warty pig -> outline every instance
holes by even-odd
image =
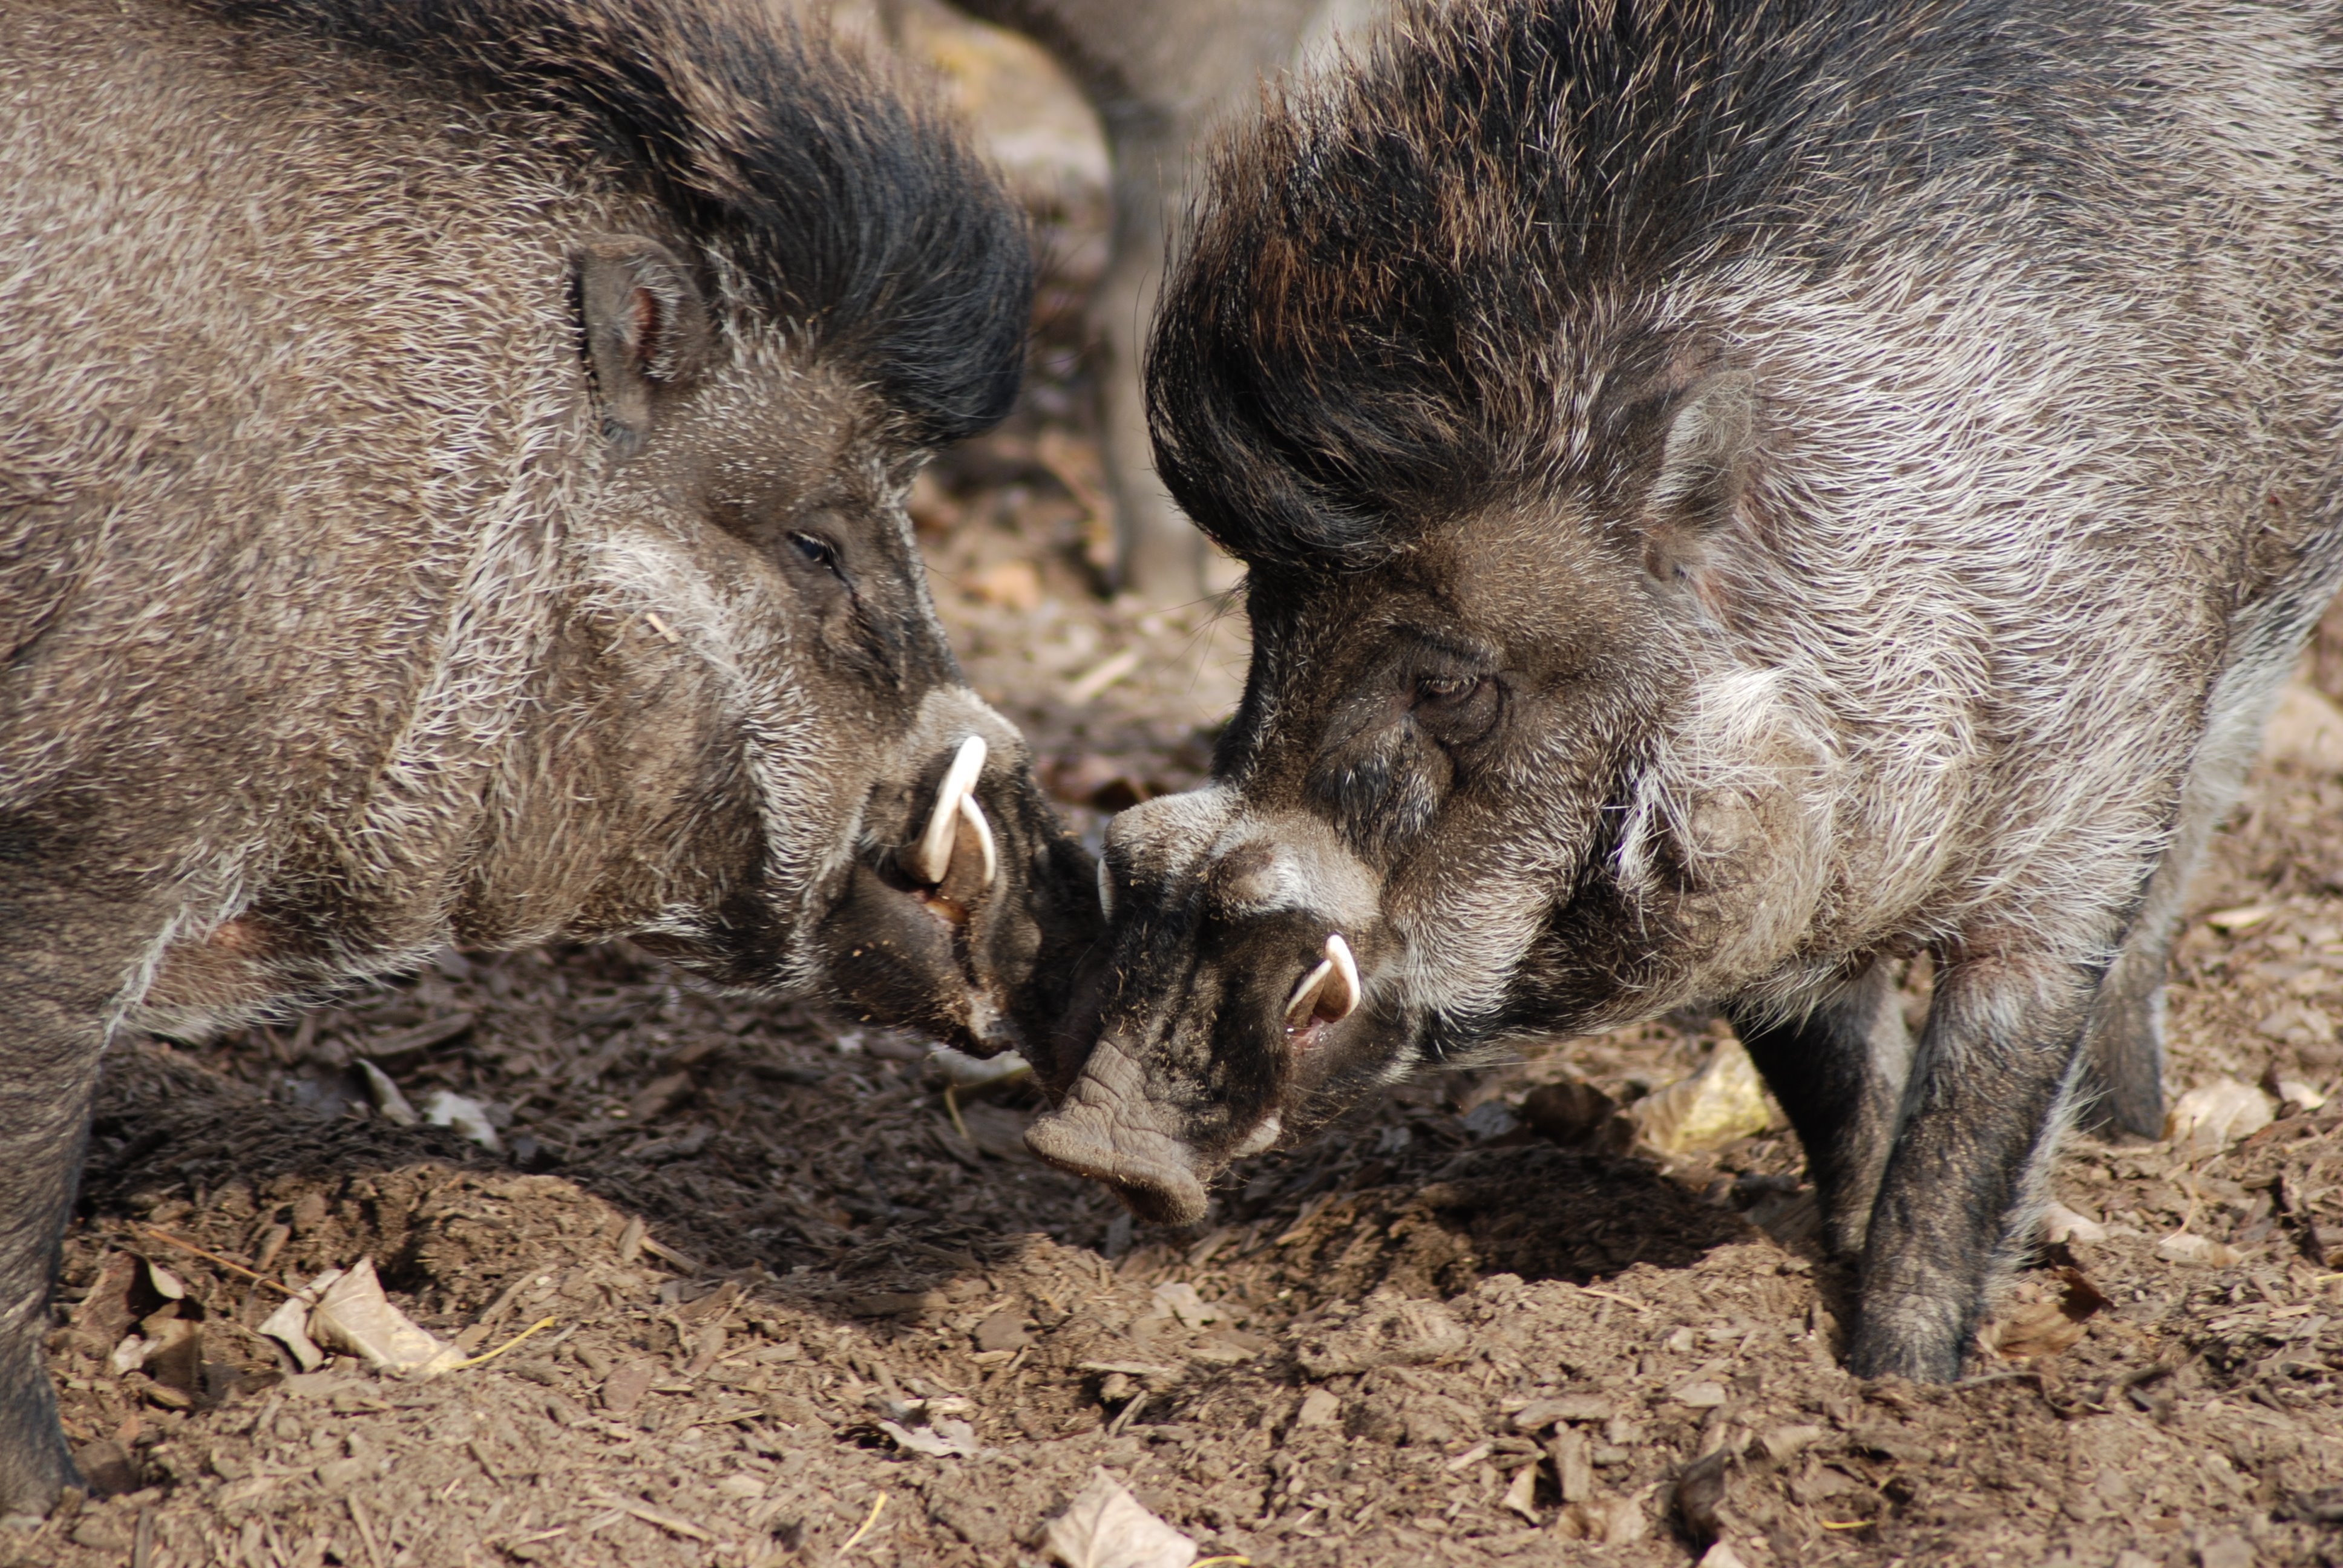
[[[1061,1008],[1066,957],[1098,927],[1089,863],[1041,802],[1018,735],[967,688],[934,618],[901,497],[929,450],[998,420],[1018,385],[1031,276],[1022,219],[938,110],[750,0],[5,0],[0,17],[0,1515],[41,1513],[73,1474],[41,1359],[47,1289],[100,1051],[117,1029],[195,1032],[403,965],[448,941],[488,948],[628,933],[719,981],[826,1000],[983,1052],[1015,1044]]]
[[[1214,1171],[1379,1083],[1506,1038],[1599,1030],[1699,1002],[1725,1010],[1791,1116],[1822,1192],[1831,1241],[1861,1260],[1855,1372],[1956,1377],[1999,1269],[2020,1255],[2059,1131],[2083,1108],[2149,1132],[2159,1110],[2160,987],[2189,870],[2240,782],[2274,692],[2337,583],[2343,387],[2336,9],[2330,5],[1985,0],[1515,0],[1411,10],[1355,74],[1293,92],[1221,155],[1154,328],[1149,381],[1158,464],[1187,512],[1248,564],[1254,645],[1247,689],[1203,789],[1146,802],[1112,823],[1103,864],[1112,947],[1045,1066],[1063,1101],[1029,1137],[1051,1161],[1116,1182],[1143,1213],[1192,1221]],[[1906,1038],[1896,968],[1922,952],[1936,966],[1926,1027]]]

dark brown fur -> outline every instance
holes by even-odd
[[[1159,466],[1188,513],[1250,567],[1254,664],[1208,789],[1125,812],[1107,839],[1114,953],[1049,1064],[1065,1101],[1031,1137],[1049,1158],[1111,1179],[1151,1212],[1193,1219],[1213,1171],[1383,1081],[1508,1037],[1593,1031],[1699,1002],[1728,1011],[1805,1141],[1836,1244],[1863,1260],[1856,1371],[1956,1376],[1998,1271],[2026,1246],[2042,1171],[2096,1070],[2122,1126],[2153,1131],[2160,1105],[2157,992],[2189,868],[2236,790],[2277,688],[2343,571],[2343,310],[2338,23],[2332,7],[1936,0],[1498,1],[1416,9],[1360,73],[1293,94],[1222,156],[1163,303],[1149,365]],[[1923,950],[1937,962],[1927,1027],[1909,1040],[1893,1000],[1894,965]],[[1357,960],[1360,1005],[1303,1005],[1337,936]]]

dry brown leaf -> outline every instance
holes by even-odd
[[[2185,1093],[2169,1110],[2163,1134],[2181,1152],[2193,1154],[2212,1153],[2258,1131],[2274,1120],[2274,1103],[2260,1089],[2233,1078],[2222,1078]]]
[[[1149,1511],[1102,1467],[1061,1515],[1050,1523],[1043,1540],[1046,1552],[1064,1568],[1188,1568],[1198,1553],[1193,1541]]]
[[[1735,1040],[1720,1042],[1709,1062],[1694,1075],[1635,1102],[1627,1111],[1644,1141],[1663,1153],[1677,1154],[1717,1148],[1768,1129],[1772,1116],[1760,1075],[1744,1048]]]
[[[2055,1271],[2048,1281],[2027,1280],[2005,1312],[1979,1334],[1981,1345],[2007,1360],[2021,1361],[2058,1354],[2082,1340],[2088,1320],[2110,1303],[2079,1270],[2064,1266]]]
[[[309,1316],[307,1332],[319,1345],[357,1355],[377,1369],[428,1377],[461,1363],[463,1352],[424,1331],[387,1301],[370,1258],[364,1258],[327,1287]]]

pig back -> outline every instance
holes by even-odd
[[[12,331],[0,345],[0,385],[13,410],[0,438],[0,613],[15,657],[0,678],[0,805],[56,790],[136,791],[144,810],[125,833],[212,844],[266,833],[270,819],[347,819],[395,758],[444,805],[471,795],[531,676],[551,615],[562,517],[598,464],[568,309],[565,242],[575,232],[625,224],[625,203],[595,188],[573,126],[398,90],[395,76],[330,69],[165,7],[66,3],[0,10],[0,249],[15,259],[0,286]]]

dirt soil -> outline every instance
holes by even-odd
[[[1972,1379],[1950,1388],[1855,1381],[1838,1367],[1849,1281],[1818,1251],[1795,1140],[1777,1131],[1670,1159],[1632,1143],[1618,1107],[1694,1071],[1727,1036],[1716,1021],[1684,1017],[1401,1089],[1309,1145],[1243,1162],[1194,1230],[1136,1229],[1111,1198],[1024,1155],[1030,1091],[948,1093],[921,1041],[704,991],[627,948],[458,955],[323,1011],[224,1041],[125,1041],[108,1070],[50,1340],[67,1427],[97,1492],[33,1533],[0,1533],[0,1563],[483,1568],[494,1563],[1026,1565],[1042,1563],[1041,1529],[1102,1466],[1214,1559],[1280,1568],[1548,1563],[2149,1565],[2343,1563],[2343,1112],[2306,1102],[2343,1091],[2343,759],[2309,749],[2261,769],[2198,888],[2171,987],[2173,1092],[2223,1079],[2307,1085],[2262,1131],[2203,1148],[2071,1141],[2053,1186],[2082,1227],[2023,1273]],[[944,463],[917,496],[941,602],[978,686],[1030,731],[1072,820],[1094,836],[1111,809],[1198,780],[1242,668],[1242,620],[1211,603],[1151,613],[1095,593],[1102,524],[1077,315],[1103,213],[1075,157],[1036,198],[1056,258],[1029,405],[1006,428]],[[544,1324],[492,1360],[425,1382],[378,1377],[343,1359],[305,1374],[257,1327],[303,1282],[367,1258],[416,1322],[479,1354]],[[419,1106],[444,1089],[485,1106],[500,1152],[440,1127],[397,1125],[365,1063]],[[2343,695],[2343,637],[2328,639],[2314,673]]]

